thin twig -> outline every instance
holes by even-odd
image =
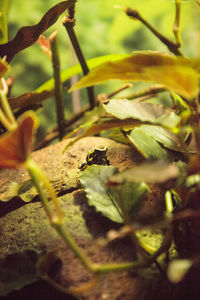
[[[180,22],[181,6],[181,0],[176,0],[175,5],[176,11],[175,15],[175,19],[173,27],[173,31],[175,36],[176,42],[176,43],[180,48],[181,44],[180,27]]]
[[[45,137],[42,141],[42,142],[37,144],[34,150],[38,150],[45,147],[52,141],[58,137],[58,129],[57,127],[52,130],[52,131],[47,133]],[[89,104],[76,114],[73,115],[72,118],[65,122],[65,128],[67,128],[80,119],[86,112],[90,110]]]
[[[70,15],[63,17],[63,21],[62,21],[65,28],[66,29],[72,44],[77,57],[79,61],[82,68],[83,74],[86,75],[89,73],[89,69],[88,67],[82,51],[80,47],[79,43],[74,30],[75,21],[74,17],[72,20],[70,17]],[[94,88],[92,87],[88,87],[87,90],[90,107],[90,109],[93,109],[95,105]]]
[[[111,98],[122,91],[123,91],[128,88],[132,87],[132,84],[131,83],[127,83],[125,84],[121,87],[115,91],[112,92],[108,94],[99,94],[97,97],[97,101],[100,103],[104,102]]]
[[[161,85],[155,85],[151,86],[141,91],[135,92],[133,92],[133,93],[126,96],[126,99],[132,100],[133,99],[142,97],[147,96],[153,96],[159,93],[164,92],[166,91],[165,87]]]
[[[125,11],[127,15],[131,18],[136,19],[143,23],[160,41],[166,45],[171,52],[178,56],[182,56],[182,54],[179,48],[179,44],[177,44],[167,38],[162,34],[155,28],[146,20],[143,18],[137,10],[134,10],[130,8],[127,8]]]
[[[75,0],[74,3],[74,4],[71,5],[68,10],[69,16],[70,19],[74,19],[75,18],[75,2],[77,2],[77,0]]]
[[[52,54],[52,63],[53,67],[54,75],[55,88],[54,88],[56,104],[57,120],[58,127],[59,131],[59,135],[60,141],[64,135],[64,125],[65,121],[64,112],[64,107],[63,88],[60,76],[60,62],[58,50],[57,36],[57,32],[55,31],[49,38]]]

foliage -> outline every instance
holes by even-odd
[[[7,25],[4,17],[2,25],[3,38],[0,47],[0,78],[8,71],[7,60],[10,64],[15,55],[36,42],[40,35],[55,23],[60,15],[67,9],[69,14],[63,19],[63,24],[69,36],[80,64],[61,72],[57,44],[52,45],[56,38],[56,32],[46,40],[46,51],[53,60],[54,77],[32,92],[20,95],[16,98],[8,97],[8,85],[3,77],[1,78],[0,97],[1,101],[0,116],[3,133],[0,139],[0,168],[11,168],[26,167],[43,204],[50,222],[54,228],[86,268],[95,275],[129,269],[136,271],[152,266],[164,252],[168,258],[162,264],[162,269],[173,283],[181,281],[192,266],[199,265],[199,254],[194,245],[199,235],[199,214],[194,211],[199,209],[199,176],[200,169],[199,88],[200,58],[186,58],[181,52],[180,21],[181,1],[175,0],[174,40],[159,31],[136,10],[129,8],[125,9],[124,17],[133,19],[144,25],[171,53],[148,51],[137,51],[132,54],[110,55],[100,56],[87,61],[82,53],[74,30],[75,20],[75,1],[69,0],[58,3],[47,11],[36,25],[20,28],[13,39],[7,42],[5,38]],[[63,227],[63,213],[54,190],[46,177],[31,157],[31,153],[38,123],[34,111],[23,112],[31,108],[37,110],[40,102],[53,95],[54,90],[60,92],[54,96],[60,99],[57,103],[57,128],[53,132],[53,138],[62,137],[61,130],[69,132],[67,137],[75,137],[69,142],[68,147],[84,136],[99,134],[109,129],[111,138],[117,135],[126,143],[135,148],[141,156],[142,163],[133,168],[123,171],[117,169],[112,166],[97,165],[98,156],[94,162],[87,157],[84,170],[80,170],[80,181],[86,193],[89,205],[94,206],[96,210],[112,221],[126,225],[129,229],[128,234],[132,239],[136,252],[136,260],[124,263],[97,264],[90,260],[82,249],[76,244],[67,228]],[[62,98],[63,90],[62,83],[82,70],[85,76],[68,91],[72,92],[77,88],[87,87],[89,105],[69,120],[61,119],[59,112],[63,106]],[[128,88],[130,84],[120,87],[115,91],[95,100],[93,86],[111,79],[136,82],[140,81],[148,83],[147,89],[120,97],[115,96]],[[137,219],[138,212],[153,190],[160,183],[164,199],[156,199],[156,201],[165,201],[165,209],[158,219],[150,220]],[[146,229],[151,230],[157,229],[162,237],[159,248],[152,253],[140,237],[140,230]],[[20,272],[16,271],[20,282],[16,285],[15,281],[1,293],[5,294],[14,288],[23,286]],[[170,100],[171,106],[167,107],[160,101],[159,94],[165,92]],[[177,260],[171,261],[168,252],[171,247],[176,247]],[[27,276],[27,270],[22,270],[27,284],[35,280],[35,266],[32,277]],[[166,11],[166,3],[152,11],[157,16],[158,12]],[[3,280],[7,280],[6,260],[0,262],[4,269]],[[103,10],[105,19],[112,17],[105,10],[110,4],[106,2]],[[143,7],[144,11],[153,4],[153,0]],[[76,121],[80,118],[82,122],[78,129]],[[13,278],[12,269],[8,277],[9,281]],[[115,41],[122,39],[120,31]],[[44,43],[46,38],[40,38],[40,44]],[[97,10],[97,3],[90,4]],[[152,98],[156,99],[157,103],[151,102]],[[53,206],[48,203],[51,198]],[[152,87],[151,82],[158,84]],[[0,7],[4,14],[6,10]],[[105,237],[107,244],[109,239]]]

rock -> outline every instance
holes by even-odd
[[[95,262],[105,263],[131,261],[135,259],[135,254],[132,242],[127,238],[113,242],[104,247],[100,247],[97,242],[99,238],[104,236],[109,229],[113,228],[118,229],[119,225],[112,222],[95,212],[94,208],[87,205],[87,200],[85,194],[80,185],[78,165],[85,159],[88,151],[94,148],[107,147],[108,149],[107,153],[111,164],[121,169],[132,167],[142,159],[138,153],[132,148],[105,138],[95,137],[88,137],[80,140],[71,147],[63,154],[63,150],[67,143],[66,140],[33,153],[32,157],[38,163],[50,180],[59,196],[59,200],[64,213],[64,225],[71,233],[81,248],[83,248],[91,259]],[[36,195],[35,202],[23,203],[18,196],[7,203],[2,203],[0,223],[1,232],[0,237],[0,258],[3,259],[8,255],[28,249],[32,249],[36,251],[42,251],[48,253],[54,250],[61,263],[60,269],[51,274],[51,278],[65,288],[82,285],[91,279],[91,274],[86,270],[64,242],[50,225],[43,208]],[[142,275],[137,275],[132,271],[123,271],[125,272],[111,273],[101,277],[97,285],[88,292],[77,296],[76,294],[76,299],[92,300],[99,299],[110,299],[114,300],[121,299],[125,300],[148,299],[154,299],[156,292],[158,280],[147,279]],[[142,207],[142,217],[159,216],[163,210],[162,203],[162,192],[157,186]],[[23,169],[15,170],[0,170],[0,191],[5,193],[11,181],[15,181],[18,185],[30,179],[27,171]],[[167,286],[167,292],[165,291],[166,296],[174,289],[164,280],[162,284]],[[152,268],[151,272],[158,276],[156,269]],[[48,299],[56,299],[52,297],[49,295]],[[30,296],[29,299],[37,299]]]

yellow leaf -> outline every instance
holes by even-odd
[[[132,55],[129,55],[124,58],[118,60],[105,62],[92,70],[89,74],[84,77],[76,84],[72,87],[69,91],[79,88],[90,86],[104,82],[110,79],[118,79],[128,81],[139,81],[156,82],[162,84],[168,89],[173,91],[188,99],[196,97],[199,91],[198,59],[193,61],[186,58],[173,56],[168,54],[150,51],[144,51],[142,52],[138,52]]]

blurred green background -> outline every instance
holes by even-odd
[[[76,19],[77,21],[75,29],[82,49],[86,59],[108,54],[119,53],[130,53],[136,50],[150,50],[167,51],[167,48],[147,29],[140,22],[130,19],[125,15],[124,10],[128,6],[139,10],[142,15],[158,29],[169,38],[174,39],[172,29],[175,12],[175,2],[172,0],[111,0],[104,1],[100,0],[78,0],[76,7]],[[34,44],[33,46],[16,55],[11,65],[11,69],[9,75],[15,76],[15,80],[12,90],[12,96],[17,96],[23,93],[34,90],[47,80],[52,77],[52,69],[51,62],[47,56],[42,52],[38,44]],[[54,0],[48,0],[44,1],[40,0],[29,1],[21,0],[11,0],[8,24],[9,22],[8,30],[9,40],[13,38],[20,27],[32,25],[38,22],[47,10],[59,2]],[[200,6],[197,5],[195,0],[182,1],[181,34],[183,41],[182,48],[184,54],[188,57],[194,57],[199,56],[199,24]],[[69,39],[61,21],[62,17],[60,17],[56,24],[43,34],[48,37],[56,28],[58,31],[59,47],[62,70],[66,69],[77,62],[70,44]],[[44,102],[44,109],[39,112],[41,123],[43,129],[42,133],[47,130],[55,126],[55,111],[52,103],[53,99],[50,99]],[[111,81],[106,84],[98,86],[95,90],[96,94],[110,92],[119,86],[119,82]],[[72,112],[71,96],[65,92],[66,117],[69,117]],[[82,106],[87,102],[86,93],[81,91],[80,97]],[[138,89],[142,85],[135,84],[132,89]],[[69,82],[64,84],[68,86]]]

